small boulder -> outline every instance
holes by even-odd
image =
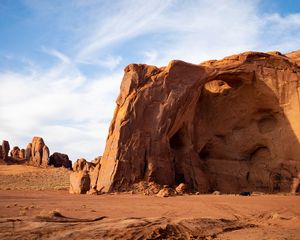
[[[91,188],[90,190],[86,192],[86,194],[93,195],[98,195],[98,191],[94,188]]]
[[[160,190],[156,195],[158,197],[168,197],[174,195],[174,193],[172,189],[170,188],[164,188]]]
[[[187,189],[187,185],[183,183],[180,183],[176,188],[175,190],[177,194],[181,195],[185,193]]]
[[[215,191],[211,194],[214,195],[221,195],[221,192],[219,191]]]
[[[161,190],[161,186],[158,184],[154,182],[150,182],[148,185],[148,189],[147,187],[146,192],[149,194],[147,195],[152,195],[156,194]]]
[[[295,194],[300,190],[300,172],[298,175],[299,177],[295,178],[292,179],[291,191],[289,191],[293,194]]]
[[[241,196],[251,196],[251,192],[245,191],[241,192],[238,194]]]

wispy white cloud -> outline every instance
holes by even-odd
[[[155,28],[155,26],[150,24],[155,21],[170,4],[171,0],[161,1],[153,0],[155,1],[116,1],[113,7],[114,13],[112,14],[108,13],[106,18],[99,18],[93,26],[88,37],[83,39],[79,46],[80,50],[77,56],[78,61],[83,61],[95,58],[95,55],[99,54],[105,47],[119,43]]]
[[[122,60],[122,57],[120,56],[109,56],[104,58],[98,59],[94,58],[96,59],[85,60],[83,61],[79,60],[78,64],[92,65],[104,67],[110,69],[108,70],[113,70],[117,67],[118,67]]]
[[[54,49],[47,49],[45,46],[44,48],[43,46],[42,51],[50,55],[55,57],[61,61],[62,62],[66,64],[70,64],[71,62],[69,58],[69,57],[66,56],[66,55],[59,51]]]

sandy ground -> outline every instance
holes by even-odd
[[[65,189],[65,190],[69,188],[69,178],[70,170],[63,168],[53,168],[55,167],[41,168],[24,165],[0,165],[0,190],[18,190],[22,189],[41,190],[50,190],[54,189],[56,190]]]
[[[300,239],[300,196],[289,196],[267,195],[246,197],[229,195],[213,195],[179,196],[168,198],[162,198],[137,194],[92,195],[72,195],[65,191],[18,191],[0,191],[0,239],[100,239],[173,239],[207,239]],[[56,218],[48,212],[60,212],[64,217]],[[107,217],[100,220],[92,221],[102,217]],[[36,216],[45,216],[46,220]],[[79,222],[83,220],[88,222]]]
[[[77,195],[71,195],[65,190],[34,190],[30,189],[17,190],[0,190],[0,239],[250,239],[300,239],[300,196],[268,195],[253,196],[217,195],[188,195],[165,198],[135,194]],[[56,180],[52,178],[50,186],[56,186]],[[18,174],[25,174],[20,169]]]

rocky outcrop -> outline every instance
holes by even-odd
[[[66,154],[64,154],[56,152],[52,154],[49,159],[49,165],[51,165],[55,167],[63,167],[71,169],[72,167],[72,163],[69,159],[68,155]]]
[[[31,145],[28,146],[26,150],[27,154],[26,153],[26,157],[29,157],[29,162],[27,162],[31,165],[38,166],[44,166],[44,167],[49,165],[49,153],[50,155],[49,149],[45,144],[43,138],[39,137],[33,137]],[[29,149],[31,150],[29,154]]]
[[[64,167],[70,169],[72,168],[72,162],[69,158],[67,154],[64,154],[56,152],[49,156],[50,154],[49,148],[47,146],[44,141],[42,137],[33,137],[32,142],[27,145],[26,149],[21,149],[17,146],[14,146],[10,152],[10,156],[8,156],[9,150],[10,149],[8,141],[3,141],[3,143],[0,147],[0,159],[3,160],[0,164],[27,164],[40,167],[45,167],[51,165],[55,167]],[[94,160],[95,164],[96,163],[100,162],[99,157]]]
[[[49,149],[45,144],[43,138],[39,137],[33,137],[32,142],[27,145],[26,149],[21,149],[17,146],[14,146],[12,150],[10,152],[10,157],[9,154],[10,147],[8,141],[3,141],[2,145],[1,146],[1,155],[0,159],[3,159],[6,164],[27,164],[35,166],[41,166],[45,167],[49,165]],[[67,166],[70,166],[71,162],[67,163],[66,161],[66,164],[70,164]]]
[[[14,146],[10,153],[11,157],[15,159],[25,160],[25,149],[21,149],[17,146]]]
[[[96,184],[98,179],[99,171],[101,167],[101,165],[99,161],[97,161],[97,164],[93,163],[94,162],[89,162],[82,158],[77,160],[72,167],[73,171],[70,175],[70,187],[69,191],[70,193],[81,194],[86,194],[84,193],[92,194],[96,194],[98,193]]]
[[[217,190],[226,193],[236,193],[242,191],[260,191],[267,192],[290,191],[293,179],[297,177],[300,170],[300,110],[300,71],[297,53],[284,55],[278,52],[265,53],[248,52],[227,57],[219,61],[208,61],[198,65],[191,64],[181,61],[171,61],[167,67],[158,68],[154,66],[139,64],[132,64],[126,67],[116,108],[110,128],[97,182],[97,190],[105,192],[128,188],[139,181],[153,182],[163,185],[176,186],[182,182],[190,189],[204,193]]]
[[[25,151],[24,149],[20,149],[18,146],[14,146],[12,150],[10,152],[10,145],[8,141],[4,140],[3,141],[2,145],[0,145],[0,164],[24,164],[25,162]]]

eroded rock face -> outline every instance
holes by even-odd
[[[300,99],[299,95],[300,71],[297,52],[286,56],[277,52],[267,53],[248,52],[232,56],[219,61],[207,61],[198,66],[180,61],[171,61],[167,67],[158,68],[153,66],[132,64],[126,67],[121,89],[106,145],[97,182],[97,189],[104,192],[127,188],[139,181],[154,182],[163,185],[176,186],[182,182],[190,189],[201,192],[212,192],[216,190],[226,193],[245,191],[262,191],[267,192],[290,191],[293,179],[297,177],[300,170]]]
[[[52,154],[49,159],[49,165],[53,165],[55,167],[63,167],[71,169],[72,167],[72,161],[70,161],[68,155],[66,154],[64,154],[56,152]]]

